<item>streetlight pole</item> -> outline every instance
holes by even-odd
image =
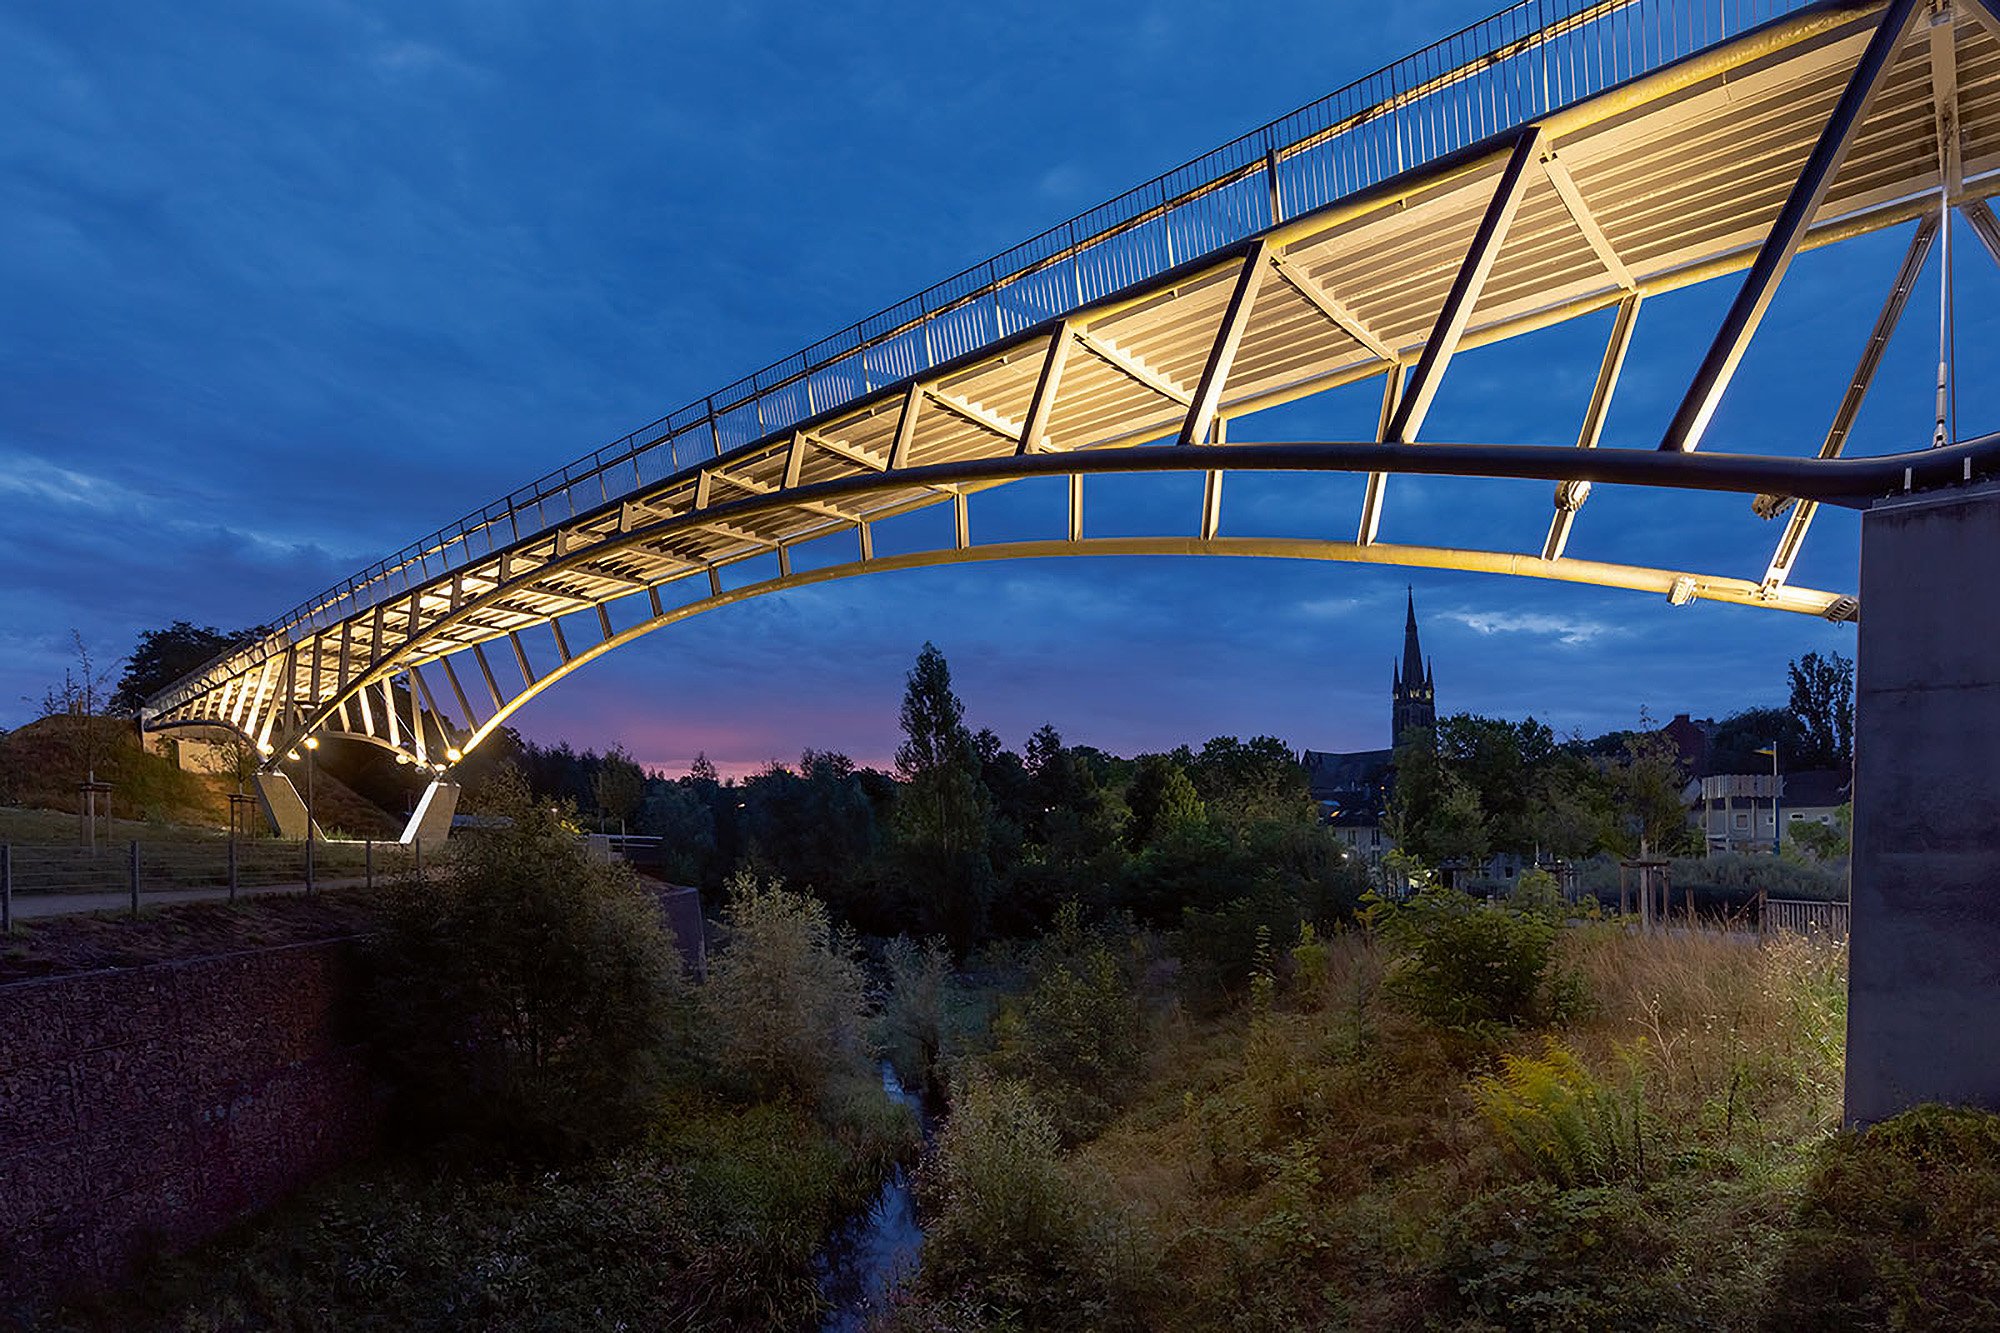
[[[1755,752],[1762,754],[1768,753],[1773,758],[1772,770],[1773,782],[1771,791],[1773,806],[1773,849],[1774,857],[1782,853],[1782,815],[1780,794],[1779,743],[1775,738],[1768,748],[1761,748]]]
[[[318,737],[309,736],[304,739],[306,754],[306,776],[307,782],[306,805],[307,819],[305,868],[307,893],[313,893],[315,885],[315,827],[314,784],[316,751],[319,746]]]

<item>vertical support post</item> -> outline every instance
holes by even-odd
[[[1986,484],[1882,501],[1863,516],[1856,702],[1852,919],[1844,1117],[1863,1126],[1925,1101],[2000,1108],[2000,926],[2000,842],[2000,775],[1991,758],[2000,745],[2000,583],[1970,574],[2000,561],[2000,485]]]
[[[138,916],[140,909],[140,848],[138,840],[134,839],[129,844],[128,867],[128,879],[130,899],[130,912],[133,917]]]
[[[228,901],[233,903],[237,900],[239,888],[238,840],[233,826],[227,847],[227,875]]]
[[[365,888],[372,891],[374,887],[374,842],[372,838],[364,841]]]
[[[11,844],[0,843],[0,934],[12,934],[12,917],[13,878]]]

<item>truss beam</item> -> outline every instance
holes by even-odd
[[[1662,451],[1690,452],[1697,448],[1756,330],[1825,196],[1916,12],[1917,0],[1889,0],[1882,16],[1749,271],[1708,352],[1695,375],[1659,446]]]

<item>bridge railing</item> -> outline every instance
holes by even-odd
[[[292,642],[621,496],[790,429],[798,423],[965,355],[1298,216],[1796,11],[1816,7],[1812,0],[1522,0],[1514,5],[906,299],[537,479],[308,599],[272,623],[266,643]]]

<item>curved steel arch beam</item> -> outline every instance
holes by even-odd
[[[1849,599],[1840,594],[1785,586],[1769,597],[1756,580],[1699,575],[1576,559],[1545,560],[1529,554],[1315,539],[1232,537],[1120,537],[1073,540],[1053,539],[955,547],[841,563],[747,584],[665,611],[579,653],[507,701],[461,743],[461,755],[467,754],[518,710],[582,666],[656,630],[714,609],[799,587],[873,574],[967,563],[1041,558],[1166,555],[1297,559],[1484,572],[1658,593],[1676,601],[1706,600],[1823,616],[1836,616]]]
[[[2000,433],[1951,447],[1864,458],[1824,459],[1627,449],[1576,450],[1571,446],[1341,442],[1224,445],[1201,451],[1201,458],[1173,445],[1111,451],[1008,455],[860,475],[714,504],[644,524],[555,556],[523,575],[523,581],[539,581],[621,550],[668,539],[685,530],[817,502],[855,498],[925,486],[993,484],[1032,477],[1210,471],[1222,460],[1227,471],[1370,472],[1598,482],[1750,494],[1783,493],[1855,509],[1900,489],[1962,482],[2000,474]],[[372,663],[314,709],[297,730],[316,731],[343,702],[386,677],[439,655],[409,653],[407,644]],[[1467,552],[1481,564],[1440,566],[1546,577],[1545,567],[1565,564],[1524,553]],[[435,637],[502,603],[521,585],[503,582],[426,626],[425,637]],[[1606,585],[1654,588],[1659,580],[1692,577],[1655,569],[1642,584],[1615,578]],[[1390,545],[1388,551],[1403,553],[1452,549]],[[1380,563],[1430,564],[1396,555]],[[1751,596],[1751,604],[1774,605],[1770,597]],[[861,562],[866,568],[884,568],[880,559]]]

